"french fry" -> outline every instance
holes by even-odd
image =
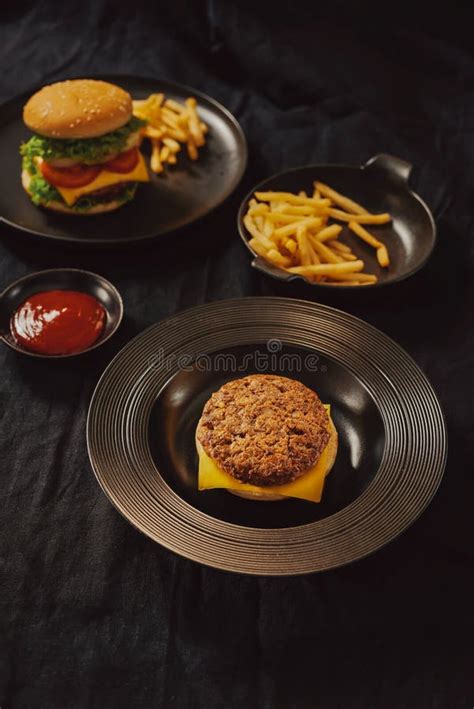
[[[251,200],[255,202],[255,204],[250,207],[247,213],[248,214],[254,217],[258,215],[262,215],[267,213],[269,212],[269,208],[267,204],[261,203],[259,204],[254,201],[256,200]]]
[[[308,253],[310,257],[310,264],[320,264],[321,260],[319,256],[316,252],[312,245],[312,242],[308,239],[307,238],[307,243]]]
[[[367,274],[362,272],[350,273],[340,273],[334,272],[332,276],[333,280],[344,281],[351,281],[361,283],[374,283],[378,281],[377,276],[371,274]]]
[[[334,252],[330,249],[322,242],[318,241],[317,237],[311,236],[311,242],[313,247],[323,263],[335,264],[340,263],[343,261],[342,257]]]
[[[256,215],[258,216],[254,216],[254,221],[258,229],[261,233],[263,233],[264,227],[264,219],[262,215]]]
[[[278,266],[284,268],[288,267],[291,263],[291,258],[282,255],[275,249],[266,250],[260,241],[256,239],[251,239],[249,243],[254,252]]]
[[[187,133],[179,127],[174,128],[168,126],[166,131],[168,136],[182,143],[187,143]]]
[[[377,259],[381,267],[388,267],[390,262],[387,247],[366,230],[359,224],[350,222],[349,224],[349,228],[364,241],[374,247],[377,251]]]
[[[252,236],[264,246],[267,251],[272,249],[275,247],[274,243],[258,230],[252,218],[248,214],[244,218],[244,224],[246,228]]]
[[[155,108],[159,108],[162,106],[164,99],[164,94],[162,93],[158,93],[156,94],[152,94],[152,101]]]
[[[169,148],[170,152],[175,153],[179,152],[181,149],[179,142],[172,138],[168,137],[164,137],[163,139],[163,143]]]
[[[133,113],[136,115],[140,112],[145,114],[149,114],[151,112],[156,112],[160,108],[164,98],[164,94],[151,94],[147,99],[139,100],[132,100]]]
[[[190,137],[187,142],[186,144],[187,148],[187,152],[190,159],[194,161],[198,159],[198,152],[195,144],[192,138]]]
[[[364,266],[364,262],[360,260],[353,262],[348,262],[333,264],[324,263],[311,265],[288,267],[287,270],[292,273],[303,275],[321,275],[332,276],[333,274],[348,273],[355,273],[363,270]]]
[[[189,115],[187,111],[186,113],[180,114],[176,114],[177,125],[182,129],[186,131],[189,127]]]
[[[390,263],[389,257],[387,249],[385,246],[386,245],[382,245],[378,247],[377,252],[377,258],[378,262],[381,267],[388,267]]]
[[[334,239],[341,233],[342,229],[341,225],[335,225],[335,224],[328,227],[323,228],[316,234],[316,238],[321,242]]]
[[[311,262],[311,256],[308,248],[307,231],[307,226],[302,224],[297,227],[296,232],[296,238],[298,246],[298,250],[299,260],[302,265],[309,265]]]
[[[153,127],[149,125],[145,127],[144,132],[145,136],[149,138],[161,139],[164,135],[164,131],[160,129],[153,128]]]
[[[200,128],[199,121],[195,117],[190,117],[189,122],[189,129],[192,136],[195,142],[198,147],[204,146],[205,142],[204,136]]]
[[[289,236],[297,232],[298,226],[302,225],[307,228],[312,227],[317,227],[321,225],[321,220],[317,217],[310,218],[293,222],[284,226],[277,228],[274,233],[277,238],[281,238]]]
[[[170,150],[169,147],[165,146],[161,148],[160,156],[161,162],[166,162],[168,159],[170,154]]]
[[[261,256],[266,259],[268,254],[269,249],[266,249],[265,247],[259,239],[253,238],[249,240],[249,245],[255,253]]]
[[[155,173],[159,173],[163,171],[163,167],[160,156],[160,140],[152,139],[152,146],[151,163],[150,161],[151,168]]]
[[[332,208],[329,208],[328,212],[330,216],[336,219],[347,222],[352,222],[362,224],[377,224],[379,225],[387,223],[391,221],[391,217],[388,213],[376,214],[365,214],[361,215],[349,214],[340,210]]]
[[[342,253],[344,253],[351,254],[352,252],[349,246],[346,245],[336,239],[333,241],[331,241],[329,245],[333,248]]]
[[[340,255],[344,261],[352,261],[357,260],[357,257],[353,254],[351,254],[343,252],[338,252],[340,253]]]
[[[274,227],[272,223],[266,218],[264,218],[263,233],[266,237],[271,238],[273,235],[274,231]]]
[[[186,112],[186,107],[180,104],[172,99],[166,99],[164,106],[168,108],[175,112],[180,114]]]
[[[284,248],[288,251],[290,255],[294,255],[296,252],[298,247],[296,242],[292,239],[288,238],[284,244]]]
[[[180,127],[175,123],[171,122],[168,118],[163,118],[163,124],[168,128],[167,133],[169,136],[181,142],[186,143],[190,138],[186,132]]]
[[[267,258],[275,264],[283,267],[287,267],[291,265],[291,258],[283,256],[280,252],[275,249],[272,249],[267,252]]]
[[[204,137],[200,125],[199,117],[198,117],[196,109],[196,100],[193,96],[185,100],[188,111],[189,129],[192,136],[197,146],[201,146],[204,145]]]
[[[293,205],[304,205],[324,208],[329,206],[325,201],[322,205],[323,200],[316,200],[312,198],[304,197],[287,192],[275,192],[270,191],[266,192],[256,192],[255,196],[259,201],[270,202],[272,201],[277,202],[286,202]]]
[[[277,211],[278,212],[269,212],[267,217],[270,221],[274,223],[287,224],[291,224],[298,221],[304,221],[311,217],[307,215],[299,215],[289,214]]]
[[[170,110],[170,109],[165,107],[161,111],[161,116],[164,123],[173,127],[177,127],[179,124],[178,120],[179,116],[175,112]]]
[[[300,205],[294,206],[287,204],[283,202],[278,202],[275,207],[275,211],[282,211],[286,215],[291,215],[314,216],[315,207],[311,206]]]
[[[382,246],[381,242],[377,239],[359,224],[351,221],[348,226],[351,231],[364,241],[373,247],[377,249]]]
[[[315,192],[324,196],[330,198],[333,203],[341,207],[347,212],[353,214],[365,215],[369,213],[364,207],[346,197],[322,182],[314,181]]]
[[[351,287],[364,286],[368,286],[372,285],[372,281],[367,282],[363,282],[359,280],[350,281],[344,280],[346,281],[341,281],[339,282],[335,280],[334,280],[329,284],[333,287]]]

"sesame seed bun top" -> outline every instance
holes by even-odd
[[[225,383],[207,402],[197,428],[197,439],[209,456],[218,464],[220,468],[240,481],[260,486],[285,484],[298,478],[314,466],[320,457],[330,438],[330,422],[326,410],[315,392],[298,381],[274,375],[251,375]]]
[[[45,86],[28,100],[23,111],[24,122],[34,132],[48,137],[62,139],[76,139],[98,137],[118,129],[130,120],[132,113],[132,98],[126,91],[113,84],[98,80],[82,79],[64,81]]]

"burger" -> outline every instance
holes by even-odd
[[[133,199],[138,183],[150,181],[146,166],[140,151],[141,129],[146,123],[132,115],[132,97],[122,88],[104,81],[85,79],[59,82],[44,87],[30,98],[24,107],[23,118],[26,125],[35,134],[19,148],[22,156],[22,184],[34,204],[54,211],[72,214],[90,215],[114,210]]]
[[[246,499],[274,501],[292,497],[317,502],[321,500],[325,480],[335,461],[338,444],[338,435],[330,415],[329,407],[322,404],[316,393],[297,380],[274,375],[251,375],[224,384],[206,403],[196,430],[196,445],[199,458],[198,486],[200,490],[221,488]]]

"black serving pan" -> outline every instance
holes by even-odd
[[[241,238],[253,257],[252,266],[266,275],[281,282],[304,284],[307,295],[324,290],[366,291],[402,281],[420,270],[428,260],[436,243],[436,225],[429,208],[421,198],[409,188],[409,180],[413,165],[401,159],[387,154],[378,154],[361,166],[337,165],[310,165],[279,173],[257,184],[243,200],[238,213],[238,227]],[[249,244],[250,235],[243,222],[250,200],[256,191],[285,191],[298,192],[302,190],[312,193],[314,180],[325,182],[338,191],[363,205],[373,213],[389,212],[393,218],[391,223],[378,226],[372,225],[366,228],[388,246],[391,262],[388,269],[379,267],[374,249],[362,241],[345,226],[340,239],[347,244],[366,262],[365,271],[377,275],[378,282],[362,289],[351,286],[336,286],[326,283],[310,283],[301,276],[291,274],[273,265],[254,253]]]

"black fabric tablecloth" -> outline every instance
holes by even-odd
[[[114,281],[124,296],[126,319],[117,337],[93,356],[51,365],[21,357],[1,346],[1,478],[0,591],[1,615],[0,700],[1,709],[27,707],[200,707],[461,709],[474,706],[473,617],[473,324],[472,246],[474,155],[474,58],[470,40],[471,15],[459,5],[390,7],[375,2],[319,4],[277,3],[129,2],[126,8],[100,0],[93,3],[2,4],[0,30],[0,98],[6,99],[35,85],[74,75],[118,71],[160,77],[189,84],[216,97],[236,115],[247,135],[250,151],[249,171],[235,194],[225,206],[183,236],[152,247],[114,253],[80,251],[26,238],[0,225],[0,288],[30,271],[56,266],[75,266],[97,271]],[[177,557],[137,533],[109,504],[91,472],[85,446],[85,420],[91,393],[107,362],[131,337],[153,322],[192,305],[230,297],[276,293],[274,284],[253,272],[235,229],[236,206],[251,184],[278,170],[311,162],[361,163],[379,151],[398,155],[416,165],[411,183],[436,212],[440,240],[430,264],[409,282],[382,292],[368,304],[328,300],[376,325],[401,343],[430,377],[444,407],[450,436],[450,452],[445,478],[431,506],[404,535],[371,557],[338,571],[292,579],[241,577],[209,569]],[[14,177],[1,173],[0,183]]]

